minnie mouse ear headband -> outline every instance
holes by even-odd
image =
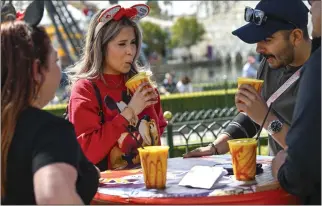
[[[126,17],[133,21],[133,22],[137,22],[141,19],[148,15],[150,10],[149,6],[148,6],[144,4],[136,4],[129,8],[124,8],[119,5],[117,5],[108,9],[105,9],[101,14],[98,19],[98,24],[95,29],[94,37],[96,37],[99,32],[105,24],[109,22],[111,20],[119,21],[122,17]]]
[[[18,20],[22,20],[29,24],[29,25],[33,27],[37,26],[40,22],[43,16],[44,10],[44,1],[35,0],[26,8],[25,12],[16,11],[12,3],[8,3],[4,5],[1,9],[1,23],[5,22],[6,21]]]

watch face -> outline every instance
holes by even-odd
[[[271,131],[275,133],[280,131],[282,127],[282,123],[280,121],[276,120],[272,121],[272,122],[270,126]]]

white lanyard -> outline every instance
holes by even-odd
[[[270,97],[267,101],[267,103],[266,101],[268,107],[284,92],[296,81],[298,80],[300,76],[300,72],[302,68],[302,67],[294,73],[274,94],[273,93]]]

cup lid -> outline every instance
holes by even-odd
[[[142,79],[147,78],[150,76],[144,71],[142,71],[137,74],[133,76],[128,80],[126,81],[125,85],[129,84],[130,82],[135,81]]]

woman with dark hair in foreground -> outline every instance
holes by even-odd
[[[98,173],[95,167],[86,159],[77,141],[72,124],[41,109],[54,97],[61,78],[61,71],[57,63],[57,53],[53,47],[44,29],[23,21],[12,20],[1,24],[1,125],[2,129],[1,140],[1,158],[2,162],[1,173],[1,204],[89,204],[96,192],[98,184]]]

